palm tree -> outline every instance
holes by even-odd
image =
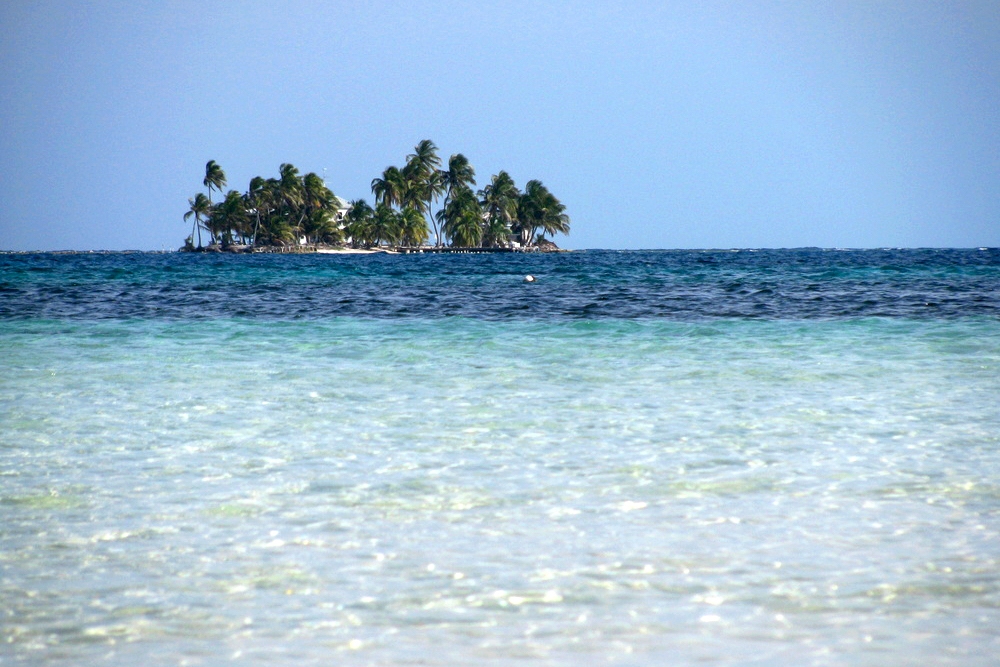
[[[415,246],[419,246],[426,242],[429,236],[429,229],[425,218],[421,212],[414,208],[410,207],[405,207],[400,214],[398,219],[399,227],[399,238],[401,245]]]
[[[268,186],[268,180],[256,175],[250,182],[247,193],[243,197],[245,207],[249,214],[253,215],[255,220],[252,234],[250,238],[251,245],[256,245],[258,235],[262,222],[268,220],[272,209],[272,188]]]
[[[476,184],[475,177],[475,170],[463,154],[456,154],[449,157],[448,169],[441,174],[441,186],[445,194],[444,208],[448,207],[450,201],[459,190]],[[435,226],[436,245],[441,245],[441,239],[440,230]]]
[[[540,239],[546,233],[569,233],[570,218],[565,213],[565,207],[538,179],[527,182],[525,190],[519,199],[517,225],[522,241],[526,245],[530,244],[535,238],[535,232],[539,229],[543,230]]]
[[[434,169],[428,176],[423,183],[423,194],[426,205],[426,212],[429,222],[430,220],[429,229],[434,223],[434,217],[432,209],[433,202],[445,193],[446,188],[444,180],[444,173],[439,169]]]
[[[474,192],[468,187],[462,187],[455,190],[448,203],[437,215],[443,232],[452,240],[452,245],[459,247],[478,247],[482,241],[483,233],[483,221],[482,210]]]
[[[440,166],[441,162],[436,152],[437,148],[433,141],[425,139],[420,142],[415,146],[413,154],[407,156],[408,164],[414,164],[417,168],[418,174],[425,177],[434,171]]]
[[[501,171],[493,176],[491,182],[479,192],[486,221],[484,231],[484,245],[491,247],[506,244],[513,225],[517,217],[518,201],[521,194],[517,188],[513,180],[506,171]]]
[[[411,193],[406,204],[427,216],[433,225],[432,207],[434,201],[444,190],[444,186],[439,168],[441,164],[436,145],[430,140],[424,139],[415,146],[413,154],[407,156],[407,164],[404,170]]]
[[[206,225],[212,234],[213,244],[218,237],[224,247],[230,245],[233,239],[233,232],[240,234],[246,229],[247,213],[241,193],[234,190],[230,190],[223,201],[211,208],[211,213]]]
[[[540,189],[542,193],[541,237],[547,234],[554,235],[558,233],[568,234],[570,229],[570,221],[569,217],[565,212],[565,206],[551,193],[544,186],[540,185]]]
[[[312,243],[320,243],[335,244],[342,241],[342,233],[335,219],[335,214],[328,208],[321,208],[313,211],[304,219],[300,228],[302,234]]]
[[[290,201],[295,200],[297,191],[301,184],[297,184],[297,171],[293,166],[282,164],[284,181],[274,178],[265,179],[258,176],[251,180],[248,191],[244,196],[244,204],[248,214],[255,218],[252,240],[252,245],[282,245],[295,241],[295,231],[290,222],[291,216]]]
[[[384,241],[391,244],[399,238],[399,225],[398,214],[388,206],[384,204],[378,204],[375,210],[372,220],[371,231],[371,235],[374,245],[378,246]]]
[[[376,178],[371,181],[371,189],[375,198],[376,204],[380,204],[390,207],[401,204],[406,188],[405,179],[401,171],[397,167],[391,166],[385,169],[381,178]]]
[[[205,172],[205,176],[203,183],[208,189],[208,199],[210,205],[211,203],[211,194],[213,189],[217,190],[221,193],[226,184],[226,176],[222,169],[214,160],[210,160],[206,165]]]
[[[303,184],[298,171],[292,164],[284,163],[279,166],[278,196],[280,215],[283,219],[284,224],[292,233],[293,237],[297,239],[297,235],[304,215],[304,199]]]
[[[451,156],[449,159],[448,168],[443,174],[443,178],[446,191],[449,197],[453,195],[455,191],[462,187],[466,187],[476,184],[475,175],[475,169],[464,155],[459,153]]]
[[[352,245],[356,247],[373,244],[372,228],[374,211],[363,198],[350,202],[350,209],[346,216],[346,234],[350,237]]]
[[[183,215],[185,221],[194,216],[195,221],[191,237],[192,242],[195,235],[195,230],[197,230],[198,242],[198,248],[202,247],[201,237],[200,233],[202,225],[201,220],[202,216],[208,216],[211,211],[211,204],[209,199],[202,193],[197,193],[193,199],[189,198],[190,210]]]
[[[411,160],[403,168],[400,172],[402,179],[402,188],[398,203],[400,209],[411,208],[422,214],[428,207],[425,201],[425,180],[418,164]]]
[[[336,198],[334,194],[317,174],[311,172],[302,179],[301,199],[302,203],[299,220],[297,227],[309,239],[313,242],[329,242],[337,240],[339,229],[335,224],[336,204]]]
[[[552,203],[546,207],[546,213],[542,223],[542,237],[546,234],[554,235],[558,233],[565,234],[569,234],[570,230],[570,217],[564,212],[566,207],[553,197]]]

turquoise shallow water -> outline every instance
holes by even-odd
[[[994,665],[1000,645],[1000,252],[976,250],[586,252],[561,255],[425,256],[0,255],[0,664],[93,665],[662,665]]]
[[[0,321],[0,662],[10,664],[578,665],[582,664],[837,665],[993,665],[1000,654],[1000,325],[993,317],[714,319],[355,317],[276,318],[16,317]]]

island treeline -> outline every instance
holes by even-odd
[[[232,189],[222,195],[227,183],[225,173],[214,160],[207,162],[203,184],[208,190],[191,198],[184,220],[192,220],[192,230],[182,250],[204,250],[203,240],[208,240],[208,249],[263,249],[325,246],[363,248],[421,248],[426,247],[534,249],[555,247],[545,235],[569,234],[570,220],[562,203],[538,180],[529,180],[521,191],[506,171],[498,171],[482,189],[476,190],[475,170],[464,154],[454,154],[444,166],[432,140],[420,141],[402,167],[390,166],[371,182],[373,204],[363,199],[348,201],[336,196],[317,173],[302,174],[291,164],[281,164],[277,178],[254,177],[244,194]],[[221,200],[213,203],[213,191],[221,196]]]

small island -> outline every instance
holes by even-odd
[[[248,252],[333,252],[340,251],[451,252],[512,252],[559,251],[558,247],[546,235],[569,234],[570,221],[563,204],[538,180],[529,180],[522,192],[507,172],[500,170],[483,189],[474,192],[475,170],[463,154],[452,155],[444,169],[434,142],[425,139],[418,143],[402,168],[390,166],[371,182],[374,207],[362,199],[348,201],[335,195],[315,172],[302,175],[292,164],[281,164],[278,178],[253,177],[245,194],[230,189],[219,202],[212,203],[213,190],[221,195],[227,183],[224,171],[213,159],[206,164],[204,184],[208,191],[191,197],[184,220],[193,220],[191,233],[181,251]],[[440,200],[442,205],[435,211],[433,206]]]

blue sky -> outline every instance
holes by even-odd
[[[58,2],[7,0],[0,9],[0,249],[162,249],[179,247],[191,227],[182,220],[189,198],[202,188],[205,161],[220,163],[233,189],[244,191],[253,175],[275,176],[283,162],[320,174],[340,197],[371,199],[369,184],[389,164],[401,164],[418,140],[432,138],[443,157],[462,151],[477,169],[480,186],[502,168],[520,184],[537,177],[568,206],[573,232],[559,243],[574,248],[1000,246],[1000,6],[995,2],[422,2]]]

